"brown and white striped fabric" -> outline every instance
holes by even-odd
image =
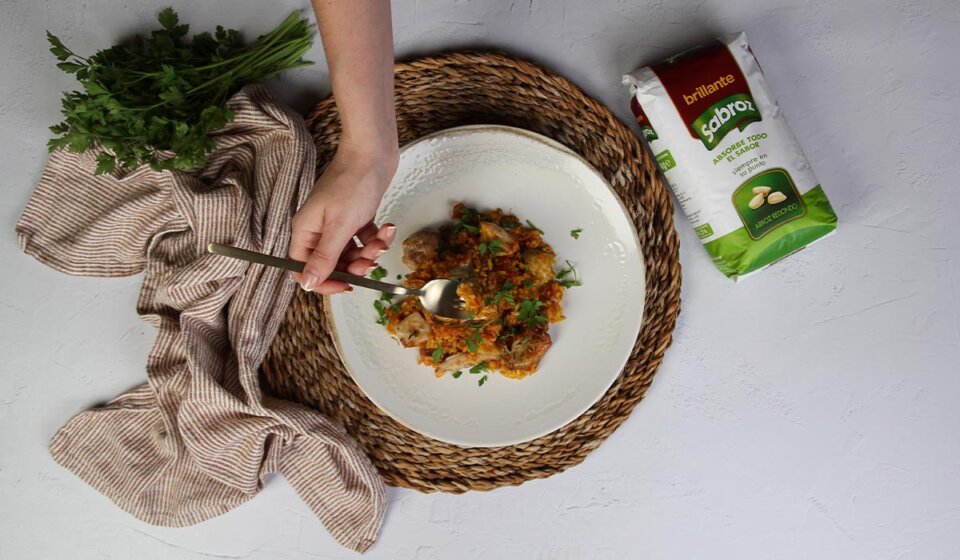
[[[370,462],[343,429],[315,411],[262,394],[257,371],[296,286],[285,272],[205,253],[208,242],[222,242],[281,256],[287,254],[291,218],[314,184],[315,150],[301,118],[276,103],[265,88],[250,85],[229,101],[237,118],[217,135],[217,149],[201,173],[157,172],[144,167],[127,174],[93,176],[95,150],[82,154],[53,153],[16,229],[23,250],[49,266],[68,274],[111,277],[145,273],[137,312],[159,331],[146,365],[148,383],[71,419],[49,444],[54,459],[137,518],[156,525],[185,526],[219,515],[255,496],[270,472],[282,473],[334,537],[345,546],[361,552],[371,547],[378,533],[386,505],[384,485]]]

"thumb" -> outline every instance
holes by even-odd
[[[308,291],[312,291],[324,282],[335,268],[344,248],[353,236],[353,232],[344,222],[330,221],[321,233],[316,245],[306,261],[302,278],[302,288]]]

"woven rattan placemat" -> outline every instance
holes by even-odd
[[[658,176],[655,163],[633,133],[606,108],[563,77],[530,62],[496,53],[454,53],[423,58],[396,65],[396,107],[401,144],[443,129],[470,124],[501,124],[524,128],[551,137],[579,153],[606,177],[623,201],[638,230],[647,272],[645,317],[638,339],[622,374],[602,398],[583,415],[557,431],[524,444],[497,448],[463,448],[430,439],[397,423],[367,399],[344,368],[329,334],[321,297],[298,290],[286,312],[285,319],[263,365],[264,379],[276,395],[309,405],[340,421],[368,454],[387,484],[425,491],[461,492],[469,490],[488,490],[553,475],[579,463],[624,422],[647,389],[669,346],[679,309],[681,273],[671,199]],[[316,105],[306,121],[317,145],[319,173],[336,151],[340,130],[338,113],[331,97]]]

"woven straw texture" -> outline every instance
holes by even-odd
[[[288,307],[284,321],[263,365],[266,384],[279,396],[304,403],[343,423],[370,457],[387,484],[429,492],[437,491],[458,493],[470,490],[489,490],[550,476],[578,464],[626,420],[649,386],[669,345],[680,306],[681,273],[672,203],[658,175],[656,165],[634,134],[603,106],[566,79],[535,64],[501,54],[469,52],[426,57],[396,65],[396,104],[400,145],[439,130],[469,124],[500,124],[524,128],[555,139],[583,156],[606,177],[625,204],[639,234],[647,271],[645,319],[626,367],[605,395],[580,417],[555,432],[526,443],[498,448],[464,448],[429,439],[397,423],[368,400],[344,368],[329,333],[322,297],[299,290]],[[319,173],[336,151],[341,127],[332,97],[316,105],[307,122],[316,144]]]

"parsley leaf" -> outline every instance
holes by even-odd
[[[583,231],[581,227],[576,229],[570,231],[571,238],[572,237],[575,239],[579,239],[580,235]]]
[[[59,61],[67,61],[71,56],[76,57],[74,53],[63,45],[63,44],[58,38],[48,31],[47,32],[47,39],[51,46],[50,51]]]
[[[381,266],[377,266],[369,275],[372,280],[379,281],[386,277],[389,272]]]
[[[441,344],[441,346],[439,346],[432,352],[431,356],[433,363],[439,363],[443,359],[444,355],[444,351]]]
[[[388,321],[388,318],[386,314],[387,307],[380,299],[373,301],[373,305],[378,314],[377,324],[386,325]]]
[[[475,222],[479,223],[479,217],[476,211],[466,207],[461,207],[459,211],[459,217],[457,222],[454,227],[454,231],[458,231],[464,229],[469,232],[475,234],[480,232],[480,227],[469,222]]]
[[[578,286],[582,286],[582,282],[579,279],[575,268],[569,260],[566,261],[567,267],[556,274],[556,278],[564,288],[569,288]],[[571,274],[573,278],[570,278]]]
[[[513,229],[519,226],[521,224],[513,219],[505,218],[500,221],[501,227],[508,229]]]
[[[516,286],[511,281],[507,280],[500,291],[495,294],[492,303],[499,305],[498,304],[502,301],[506,301],[511,305],[515,303],[513,296],[511,292]]]
[[[537,231],[542,235],[544,234],[544,231],[539,228],[528,219],[527,221],[526,219],[526,223],[530,229]]]
[[[157,18],[162,27],[167,30],[173,29],[179,22],[178,16],[172,8],[168,7],[158,12]]]
[[[482,375],[484,376],[480,378],[477,385],[482,387],[485,383],[487,381],[488,377],[487,375]]]
[[[518,315],[519,320],[526,323],[531,328],[547,323],[548,321],[544,316],[539,313],[539,309],[545,304],[538,300],[525,300],[521,302]]]
[[[454,379],[458,379],[462,374],[463,372],[460,370],[453,372],[452,376]]]
[[[483,361],[471,367],[469,371],[470,374],[478,374],[485,371],[489,371],[489,367],[486,361]]]
[[[492,256],[498,253],[505,253],[506,251],[502,246],[502,241],[498,239],[495,239],[488,242],[484,242],[479,244],[478,249],[480,255],[484,255],[489,252]]]
[[[116,166],[116,159],[107,153],[99,153],[96,159],[97,166],[96,164],[95,174],[98,175],[113,172]]]
[[[477,330],[467,337],[466,341],[465,341],[468,348],[472,353],[476,353],[483,341],[483,337],[481,333]]]

